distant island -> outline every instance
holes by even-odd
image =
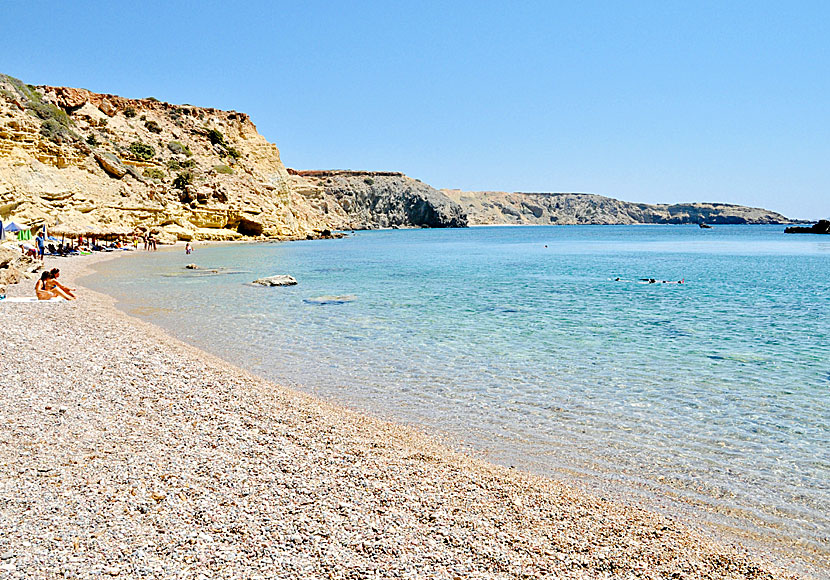
[[[465,227],[469,225],[660,224],[773,224],[796,223],[782,215],[764,209],[717,203],[655,204],[632,203],[587,193],[516,193],[481,191],[439,190],[399,172],[335,170],[302,171],[285,168],[277,147],[260,135],[247,113],[165,103],[154,98],[132,99],[75,88],[28,85],[10,76],[0,75],[0,219],[12,219],[31,227],[44,225],[87,234],[153,230],[161,243],[182,240],[230,240],[254,237],[281,239],[315,238],[329,231],[405,227]]]

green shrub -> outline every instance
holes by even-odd
[[[374,180],[371,178],[368,177],[363,180],[367,185],[372,185],[374,184]]]
[[[63,136],[67,135],[68,131],[66,127],[62,125],[54,119],[47,119],[42,122],[40,132],[42,136],[57,142],[61,141]]]
[[[174,188],[183,190],[189,185],[193,183],[194,175],[189,171],[184,171],[177,175],[173,182],[173,186]]]
[[[136,112],[134,108],[130,106],[125,109],[124,112],[125,117],[131,118],[135,117],[137,113]]]
[[[147,160],[152,159],[155,155],[155,149],[150,145],[140,142],[133,142],[130,146],[129,150],[132,155],[137,158],[143,160]]]
[[[162,170],[155,167],[151,167],[149,168],[145,168],[143,174],[146,177],[153,179],[162,181],[165,179],[166,175]]]
[[[159,100],[157,98],[153,97],[148,97],[144,100],[146,100],[154,102],[159,102]]]
[[[227,165],[223,164],[219,164],[221,165],[214,165],[213,168],[217,173],[224,174],[231,174],[233,173],[233,169]]]
[[[174,159],[170,159],[167,163],[168,168],[172,171],[177,171],[181,169],[187,169],[192,168],[196,166],[196,162],[192,159],[188,159],[181,161]]]
[[[167,148],[174,154],[184,154],[188,156],[192,156],[192,153],[188,146],[184,145],[177,141],[173,141],[167,144]]]
[[[106,118],[104,118],[99,121],[98,122],[98,126],[101,127],[106,127],[108,123],[108,119]]]
[[[225,148],[227,155],[234,159],[235,160],[240,158],[241,154],[234,147],[230,146],[226,146]]]
[[[145,121],[145,126],[150,132],[155,133],[157,134],[162,132],[161,128],[156,121],[152,120],[147,120],[149,121]]]
[[[139,118],[141,121],[145,121],[146,119],[146,115],[142,114]]]
[[[220,145],[224,147],[226,146],[224,136],[221,132],[214,128],[212,128],[207,131],[207,136],[212,144],[216,145],[216,144]]]
[[[31,102],[27,104],[27,106],[31,113],[43,120],[53,120],[67,128],[72,123],[67,113],[62,109],[51,103],[37,102]]]
[[[87,144],[94,147],[98,145],[99,143],[95,135],[94,134],[90,134],[86,139]]]

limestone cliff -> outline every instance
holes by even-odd
[[[27,224],[111,230],[142,226],[156,229],[169,239],[232,239],[247,235],[265,235],[287,238],[307,237],[322,226],[315,210],[291,187],[290,177],[275,146],[264,139],[246,114],[187,105],[177,106],[151,99],[130,99],[71,88],[26,85],[15,79],[0,74],[0,218],[14,218]]]
[[[296,171],[289,169],[293,177],[292,184],[296,191],[306,198],[321,220],[332,230],[367,229],[394,227],[464,227],[468,224],[466,216],[459,206],[442,193],[419,181],[408,177],[402,173],[336,170],[324,171]]]
[[[440,190],[450,199],[458,204],[468,217],[470,225],[503,224],[523,225],[618,224],[683,224],[704,222],[711,224],[772,224],[793,223],[790,219],[780,214],[763,209],[736,205],[717,203],[650,204],[627,202],[594,194],[574,193],[513,193],[486,191],[472,192],[457,190]]]

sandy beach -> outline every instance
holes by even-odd
[[[0,335],[4,351],[0,364],[4,401],[0,409],[0,578],[357,578],[742,578],[765,579],[794,577],[775,568],[764,556],[714,542],[676,519],[594,497],[561,483],[495,466],[447,449],[415,430],[354,413],[264,380],[168,336],[162,330],[119,312],[109,297],[81,288],[77,302],[0,304]],[[63,283],[71,285],[104,255],[46,261],[48,267],[61,267]],[[9,289],[9,296],[31,294],[32,281]]]

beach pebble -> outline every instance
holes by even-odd
[[[0,453],[3,508],[0,514],[0,578],[92,578],[104,576],[195,579],[362,578],[473,578],[481,580],[524,578],[658,578],[774,580],[793,577],[740,549],[716,543],[678,522],[635,506],[613,503],[562,483],[486,463],[443,446],[420,431],[333,406],[311,396],[268,382],[116,311],[110,300],[91,293],[48,312],[34,304],[2,311],[0,342],[11,356],[3,358]],[[62,274],[71,283],[89,256],[60,262]],[[47,405],[61,412],[40,413]]]

